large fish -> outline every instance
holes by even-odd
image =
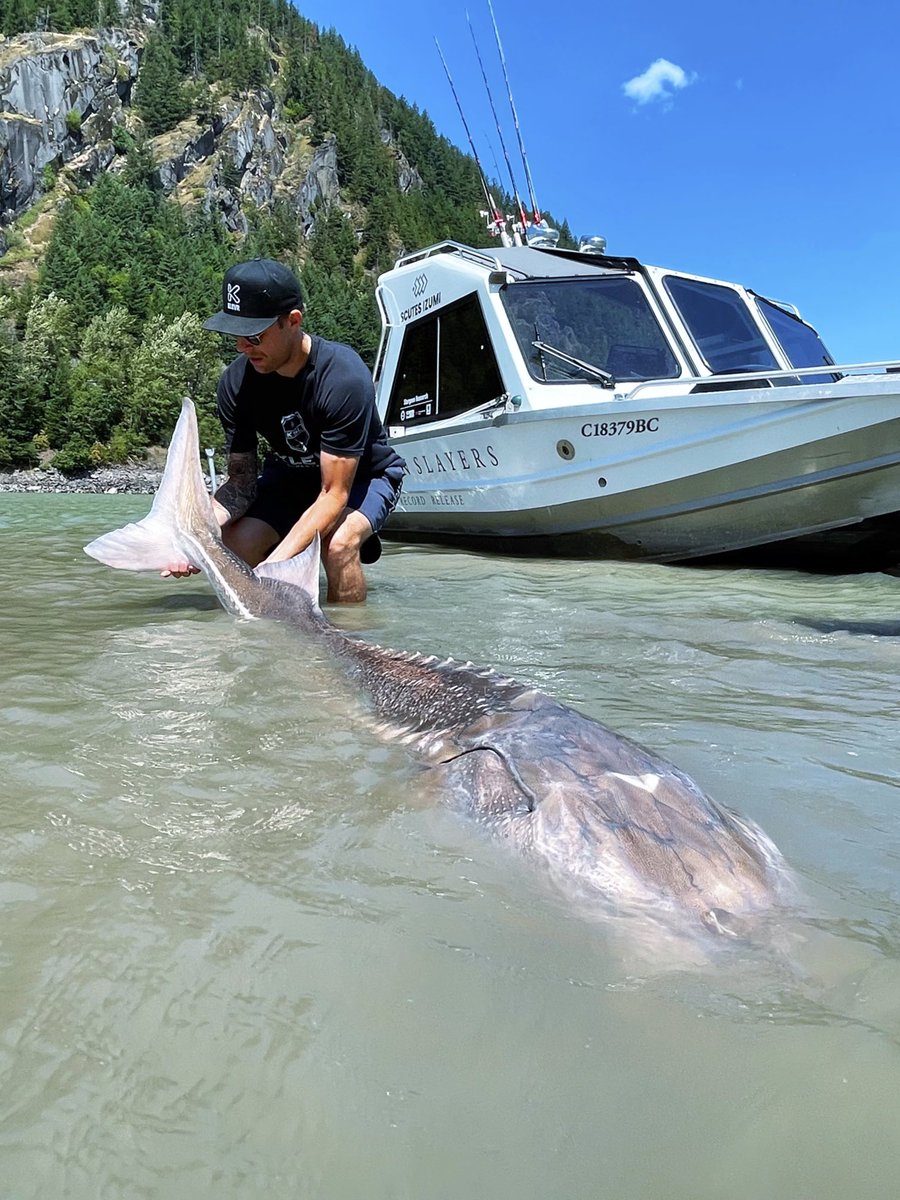
[[[747,919],[775,905],[788,876],[780,852],[758,827],[712,801],[682,771],[585,716],[530,687],[469,664],[386,649],[345,634],[327,621],[319,606],[319,542],[290,561],[250,568],[223,545],[201,471],[194,405],[186,399],[172,439],[163,478],[148,517],[91,541],[85,552],[109,566],[130,569],[158,569],[185,558],[203,570],[224,608],[240,617],[278,619],[323,642],[346,673],[369,698],[379,734],[404,740],[428,768],[428,780],[442,800],[475,818],[561,880],[610,903],[611,911],[639,912],[689,928],[733,935],[747,926]]]

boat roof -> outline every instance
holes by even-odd
[[[486,247],[476,248],[448,240],[399,258],[394,266],[393,271],[408,269],[434,257],[448,254],[466,259],[482,269],[491,270],[502,269],[519,279],[571,278],[575,276],[593,276],[645,271],[642,264],[635,258],[586,253],[575,250],[532,246]]]
[[[494,248],[485,252],[498,261],[503,268],[527,278],[570,278],[574,276],[591,276],[610,274],[620,274],[624,271],[642,271],[641,265],[636,259],[583,253],[577,251],[523,246]]]

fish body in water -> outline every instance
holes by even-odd
[[[277,619],[322,642],[370,703],[377,731],[385,738],[402,739],[427,767],[428,787],[447,804],[471,816],[514,845],[526,857],[543,864],[557,881],[580,885],[579,890],[600,895],[614,907],[667,914],[683,924],[727,934],[742,930],[746,918],[774,906],[788,876],[780,852],[758,827],[712,801],[682,771],[584,715],[521,683],[469,664],[382,648],[344,633],[329,622],[319,608],[319,542],[289,561],[250,568],[223,545],[200,467],[196,416],[191,402],[185,401],[170,447],[164,476],[148,517],[92,541],[85,551],[110,567],[156,570],[184,557],[203,570],[224,608],[240,617]]]

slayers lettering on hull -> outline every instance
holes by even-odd
[[[482,448],[473,447],[463,450],[447,450],[432,454],[412,455],[410,461],[416,475],[431,475],[452,472],[462,472],[478,469],[486,470],[499,467],[500,461],[493,447],[489,445]]]
[[[425,314],[441,304],[441,292],[436,292],[414,303],[407,308],[402,310],[400,314],[401,323],[406,323]]]

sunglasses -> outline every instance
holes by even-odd
[[[232,335],[235,341],[241,340],[255,347],[260,345],[263,334],[256,334],[254,335]]]

